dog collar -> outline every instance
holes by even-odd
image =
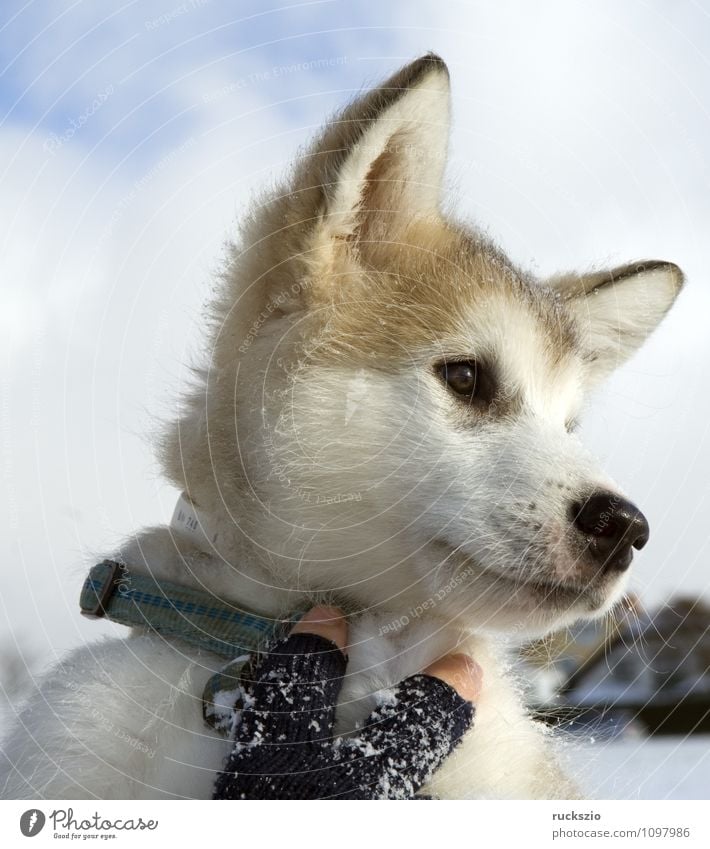
[[[178,638],[190,644],[230,659],[218,672],[209,678],[203,690],[202,710],[205,723],[222,735],[231,736],[239,719],[242,693],[240,677],[252,654],[288,625],[299,619],[301,614],[296,613],[286,621],[270,619],[242,611],[216,600],[212,595],[167,581],[157,581],[150,577],[130,574],[127,566],[116,561],[106,560],[92,567],[84,583],[80,597],[81,613],[90,618],[105,618],[127,626],[147,628],[165,637]]]
[[[239,716],[238,706],[241,696],[240,676],[252,654],[300,618],[301,613],[296,612],[285,621],[271,619],[241,610],[204,592],[167,581],[158,581],[149,576],[131,574],[125,564],[106,559],[92,568],[84,583],[80,598],[81,613],[90,618],[105,618],[127,626],[147,628],[167,638],[176,638],[229,659],[227,663],[207,681],[203,693],[203,717],[206,723],[220,733],[228,736],[232,733]],[[171,521],[171,528],[184,535],[200,548],[214,547],[218,539],[218,531],[198,509],[186,493],[181,493]]]
[[[105,560],[92,568],[84,583],[80,598],[81,613],[90,618],[105,618],[127,626],[147,628],[167,637],[176,637],[192,645],[228,658],[254,651],[265,642],[272,638],[283,624],[281,620],[276,620],[243,611],[204,592],[167,581],[158,581],[151,577],[131,574],[125,565],[115,561]]]

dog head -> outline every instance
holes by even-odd
[[[309,591],[330,592],[340,603],[397,610],[429,609],[480,628],[517,629],[529,635],[607,609],[622,593],[633,551],[645,545],[649,529],[641,512],[599,471],[573,432],[587,393],[636,350],[670,308],[683,282],[679,268],[667,262],[644,262],[605,272],[535,281],[472,229],[451,220],[441,209],[449,129],[449,78],[442,60],[427,55],[347,107],[298,160],[288,183],[253,209],[214,306],[209,365],[165,447],[168,474],[205,509],[227,512],[277,582]]]

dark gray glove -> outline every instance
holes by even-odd
[[[395,688],[353,737],[332,738],[335,707],[348,661],[335,644],[320,636],[298,633],[275,644],[251,674],[253,680],[244,684],[244,709],[236,731],[234,748],[216,782],[214,799],[411,799],[443,762],[472,723],[475,708],[446,683],[427,674],[412,675]]]

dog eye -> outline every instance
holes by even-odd
[[[446,362],[440,364],[437,369],[440,379],[458,396],[463,400],[491,403],[494,395],[494,385],[488,370],[475,360],[468,360],[464,361]]]

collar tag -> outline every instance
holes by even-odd
[[[251,654],[246,654],[231,660],[207,681],[203,693],[203,716],[205,723],[224,736],[231,737],[241,718],[241,710],[244,706],[245,700],[241,680],[241,675],[251,660]]]
[[[206,542],[211,546],[215,546],[220,535],[197,509],[187,494],[182,492],[178,500],[170,524],[171,528],[187,537],[198,546],[203,546]]]

